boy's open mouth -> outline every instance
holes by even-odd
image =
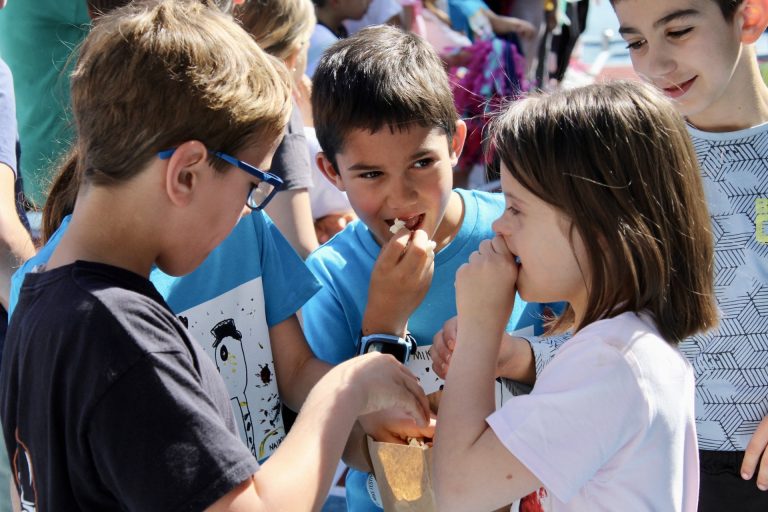
[[[670,87],[663,88],[664,93],[669,97],[674,99],[683,95],[689,90],[695,80],[696,80],[697,76],[694,77],[686,81],[674,85]]]
[[[423,223],[424,218],[424,214],[420,214],[415,216],[407,217],[399,217],[395,219],[390,219],[384,220],[390,228],[390,231],[395,224],[395,221],[399,221],[398,226],[404,227],[410,231],[414,231],[420,228]]]

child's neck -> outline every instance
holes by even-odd
[[[708,132],[728,132],[741,130],[768,123],[768,88],[763,80],[753,46],[744,48],[729,85],[719,100],[702,112],[688,117],[688,122],[697,129]]]
[[[73,263],[79,260],[106,264],[126,269],[143,276],[148,277],[155,259],[155,255],[146,242],[152,237],[135,222],[137,215],[136,209],[124,208],[113,193],[104,188],[96,189],[92,188],[79,196],[68,228],[47,264],[47,268],[51,269]],[[132,222],[125,221],[132,218]]]
[[[460,195],[456,192],[452,191],[450,198],[442,219],[433,237],[433,241],[437,244],[435,250],[436,253],[448,245],[456,236],[464,220],[465,209],[463,201]]]

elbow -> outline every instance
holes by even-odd
[[[434,491],[435,497],[435,502],[436,510],[443,512],[461,512],[467,510],[460,507],[459,496],[454,493],[447,493],[443,491],[438,491],[436,486]]]
[[[464,509],[461,506],[461,498],[464,493],[462,487],[462,478],[454,473],[461,470],[459,466],[445,466],[439,467],[436,463],[433,469],[433,490],[435,498],[436,510],[443,512],[459,512]]]

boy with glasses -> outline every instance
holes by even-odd
[[[333,370],[314,360],[302,337],[294,309],[315,289],[286,256],[265,217],[258,211],[239,222],[246,202],[262,208],[272,191],[261,189],[262,168],[267,168],[289,115],[290,97],[284,68],[263,53],[243,30],[215,8],[190,0],[137,1],[100,19],[84,43],[71,83],[78,138],[74,170],[79,193],[67,230],[60,230],[44,265],[26,275],[11,322],[0,375],[0,407],[6,444],[15,470],[14,486],[24,507],[39,510],[310,510],[322,504],[347,436],[358,415],[392,407],[406,412],[423,426],[427,403],[414,378],[391,358],[372,356]],[[272,407],[280,398],[257,394],[276,381],[283,399],[295,408],[305,401],[293,432],[278,449],[283,433]],[[282,342],[274,367],[257,359],[268,353],[273,335]],[[256,459],[277,451],[261,468]],[[202,264],[207,273],[193,273]],[[164,276],[148,278],[161,269]]]

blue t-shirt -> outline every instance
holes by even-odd
[[[215,363],[230,393],[231,402],[242,440],[261,462],[274,451],[285,436],[270,340],[269,329],[292,316],[321,287],[266,214],[255,212],[240,221],[231,233],[194,272],[182,277],[172,277],[156,269],[151,272],[150,279],[171,308],[187,326],[192,337],[197,340]],[[67,216],[57,231],[37,255],[24,264],[13,276],[10,301],[11,313],[16,303],[23,278],[33,267],[46,263],[70,222]]]
[[[463,33],[473,41],[476,35],[473,28],[471,19],[483,10],[490,10],[487,5],[483,0],[448,0],[448,12],[452,27],[456,30]]]
[[[322,289],[306,303],[302,311],[305,334],[317,358],[336,365],[356,355],[372,270],[380,251],[380,247],[365,224],[357,220],[311,254],[306,263],[323,285]],[[441,389],[443,382],[433,373],[429,351],[434,334],[442,328],[444,322],[456,315],[454,280],[458,267],[467,262],[470,254],[477,249],[481,241],[494,237],[490,224],[504,212],[504,200],[501,194],[456,189],[464,204],[464,218],[456,237],[436,255],[432,283],[423,301],[409,318],[408,329],[418,342],[419,348],[407,365],[419,378],[423,388],[428,394]],[[522,334],[537,335],[543,333],[542,318],[543,305],[526,303],[517,296],[507,329]],[[346,482],[348,509],[353,512],[367,510],[376,511],[382,510],[373,503],[366,488],[368,475],[351,469]],[[499,382],[497,389],[497,403],[516,392],[505,383]]]

